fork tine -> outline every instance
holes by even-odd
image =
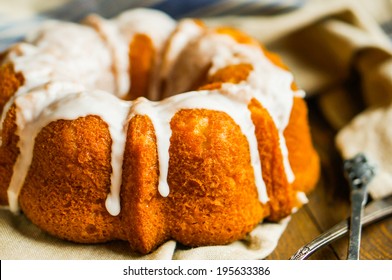
[[[359,260],[359,255],[361,234],[362,222],[362,212],[367,199],[367,185],[374,176],[374,167],[369,164],[367,158],[362,153],[355,156],[355,157],[344,162],[344,168],[345,174],[349,182],[351,190],[351,210],[349,242],[347,260]]]

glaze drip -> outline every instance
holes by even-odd
[[[100,117],[107,123],[112,140],[111,155],[112,174],[111,175],[111,192],[106,205],[110,214],[114,215],[118,215],[120,211],[119,203],[111,203],[113,196],[118,197],[121,186],[122,176],[122,170],[123,152],[125,148],[125,139],[126,121],[130,106],[129,102],[119,100],[114,96],[102,91],[86,91],[79,85],[64,83],[49,83],[42,87],[19,96],[14,101],[16,108],[16,119],[17,129],[16,133],[19,137],[18,148],[21,150],[15,164],[13,173],[8,191],[9,203],[11,211],[18,212],[19,208],[17,199],[26,177],[33,157],[34,140],[40,131],[51,122],[62,119],[65,120],[71,120],[90,115],[96,115]]]
[[[180,94],[159,102],[150,101],[142,97],[133,101],[123,101],[108,93],[101,91],[87,91],[80,85],[59,82],[57,83],[50,83],[24,94],[16,96],[12,101],[16,108],[16,119],[17,129],[16,133],[19,137],[18,146],[20,153],[14,166],[14,171],[8,191],[10,208],[14,213],[19,211],[17,199],[26,177],[33,157],[34,140],[40,131],[50,123],[60,119],[71,120],[90,115],[98,116],[107,123],[112,140],[111,155],[112,172],[111,177],[111,189],[105,204],[110,214],[114,216],[120,214],[120,194],[122,178],[122,165],[126,139],[126,130],[129,120],[136,115],[145,115],[150,118],[154,126],[158,146],[159,178],[158,190],[163,197],[169,196],[170,190],[167,180],[169,165],[169,151],[171,134],[170,121],[177,112],[183,109],[205,109],[223,112],[227,114],[238,124],[248,141],[251,161],[254,172],[255,181],[260,201],[265,204],[268,200],[265,184],[262,179],[261,166],[255,133],[255,129],[247,106],[254,95],[251,89],[244,85],[226,85],[224,89],[211,91],[197,91]]]
[[[248,140],[252,166],[254,171],[255,182],[257,187],[260,201],[265,204],[268,200],[268,196],[266,192],[266,188],[261,173],[261,166],[254,126],[247,106],[252,96],[251,90],[248,87],[239,85],[228,85],[224,91],[196,91],[185,93],[168,98],[160,102],[151,102],[144,98],[140,98],[136,100],[133,106],[131,115],[147,115],[151,120],[154,127],[157,140],[159,165],[159,184],[158,188],[161,195],[165,197],[169,195],[170,191],[167,179],[169,164],[169,156],[170,138],[172,134],[170,126],[170,121],[177,112],[183,109],[205,109],[223,112],[227,114],[240,126],[241,130]]]
[[[263,177],[255,130],[248,107],[249,103],[253,98],[259,101],[272,117],[278,131],[284,166],[288,181],[293,183],[294,177],[288,158],[288,152],[283,134],[289,120],[294,97],[303,94],[290,89],[294,78],[290,73],[274,65],[263,53],[257,44],[245,44],[237,42],[229,35],[206,31],[194,21],[186,20],[180,21],[176,29],[174,20],[159,13],[141,9],[123,14],[113,20],[105,20],[95,16],[89,18],[84,26],[68,23],[53,22],[43,26],[39,32],[29,38],[27,43],[20,43],[11,48],[5,58],[4,63],[12,63],[16,71],[23,74],[25,82],[5,105],[0,121],[0,130],[9,109],[15,104],[17,131],[20,153],[14,166],[13,173],[8,191],[9,204],[12,212],[19,212],[18,197],[33,157],[34,140],[40,131],[51,122],[62,119],[71,120],[90,115],[98,116],[107,123],[112,141],[111,152],[111,186],[105,204],[110,215],[117,215],[121,212],[120,197],[122,178],[122,167],[128,122],[136,115],[144,115],[149,117],[154,127],[157,141],[159,168],[159,178],[158,191],[164,198],[171,194],[167,180],[169,168],[169,157],[170,139],[172,134],[170,123],[174,115],[182,109],[203,109],[224,112],[237,124],[248,141],[251,163],[254,173],[254,179],[260,202],[265,203],[269,201]],[[184,76],[165,93],[169,97],[160,101],[150,101],[143,97],[130,101],[122,101],[111,93],[123,98],[129,88],[129,69],[132,65],[127,64],[128,52],[127,45],[135,34],[143,34],[150,36],[157,50],[157,60],[153,70],[152,88],[148,96],[150,100],[159,99],[158,89],[162,82],[172,80],[176,75],[177,60],[188,54],[192,54],[183,69],[192,70],[194,65],[201,71],[209,65],[207,77],[228,66],[238,64],[251,64],[253,69],[247,79],[237,84],[224,83],[219,89],[192,91],[174,95],[178,89],[189,87],[188,77]],[[79,48],[86,45],[93,45],[95,48]],[[156,32],[158,26],[162,26],[160,32]],[[166,45],[172,47],[163,51]]]

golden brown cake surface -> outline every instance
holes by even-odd
[[[313,148],[307,118],[306,104],[290,73],[277,56],[267,52],[253,39],[239,31],[229,28],[209,29],[198,21],[187,19],[176,23],[164,14],[147,10],[125,12],[113,21],[93,17],[82,26],[70,24],[46,26],[40,31],[44,35],[12,47],[4,56],[0,71],[1,144],[0,149],[0,205],[9,205],[13,212],[21,211],[35,224],[48,233],[74,242],[95,243],[118,239],[129,241],[132,250],[145,254],[151,252],[170,238],[190,247],[225,244],[244,238],[262,220],[278,221],[290,215],[295,207],[302,206],[297,194],[310,192],[315,186],[319,173],[318,157]],[[90,52],[82,49],[69,50],[63,34],[74,34],[82,44],[89,37],[97,48]],[[162,101],[149,101],[146,97],[154,99],[158,94]],[[41,65],[45,71],[37,71],[34,65]],[[84,63],[74,63],[78,56]]]

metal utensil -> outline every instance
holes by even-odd
[[[350,218],[348,218],[337,224],[322,234],[306,245],[300,248],[289,260],[304,260],[311,256],[315,252],[319,249],[344,236],[349,230]],[[366,226],[382,219],[392,214],[392,196],[389,196],[383,199],[377,200],[371,202],[365,207],[364,212],[362,219],[362,226]]]
[[[351,191],[351,211],[349,241],[347,260],[358,260],[359,258],[362,223],[361,221],[363,209],[367,201],[367,185],[374,176],[374,168],[369,164],[367,159],[364,154],[358,154],[353,158],[344,162],[344,171],[350,185]]]

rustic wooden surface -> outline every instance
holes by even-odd
[[[294,214],[287,229],[282,236],[277,248],[267,259],[278,260],[286,260],[302,246],[309,242],[323,232],[327,230],[339,222],[348,217],[350,210],[349,187],[343,175],[342,168],[342,161],[334,145],[334,137],[336,132],[330,127],[319,112],[316,100],[308,100],[309,108],[309,115],[314,144],[320,156],[322,169],[320,180],[316,188],[309,196],[309,203]],[[392,216],[364,228],[362,234],[360,256],[360,260],[392,260]],[[348,237],[346,236],[321,249],[308,259],[315,260],[344,260],[347,256]]]

